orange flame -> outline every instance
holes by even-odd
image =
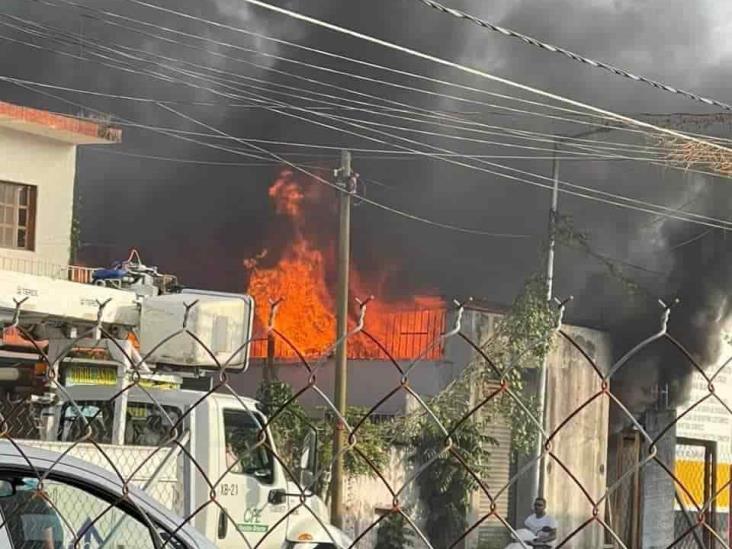
[[[291,171],[283,171],[268,192],[275,202],[277,214],[287,217],[292,223],[294,235],[274,267],[263,268],[258,265],[268,255],[265,251],[243,262],[250,275],[248,292],[255,298],[257,331],[263,334],[268,321],[270,299],[284,298],[277,314],[275,328],[282,334],[306,357],[319,356],[330,350],[335,340],[336,322],[334,300],[326,282],[333,254],[320,248],[306,233],[308,217],[306,211],[310,201],[318,202],[333,195],[324,195],[319,187],[304,189]],[[348,358],[358,359],[387,358],[387,353],[398,359],[415,358],[425,350],[424,358],[435,359],[442,357],[442,345],[437,340],[444,330],[445,318],[445,305],[440,297],[420,296],[389,302],[379,300],[388,270],[384,270],[377,281],[369,280],[351,266],[349,290],[351,298],[372,295],[377,297],[367,305],[365,330],[380,342],[386,352],[363,333],[348,339]],[[275,357],[280,358],[296,358],[297,352],[281,338],[275,337]],[[266,341],[254,341],[252,352],[253,358],[264,358],[267,354]],[[354,327],[358,313],[355,304],[351,311],[350,328]]]

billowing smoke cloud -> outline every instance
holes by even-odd
[[[672,307],[667,331],[690,354],[691,359],[666,339],[650,345],[620,370],[614,381],[614,389],[626,406],[637,415],[652,407],[659,406],[675,406],[687,401],[692,376],[700,367],[712,374],[710,367],[727,358],[721,355],[726,326],[732,315],[732,242],[723,231],[705,227],[691,228],[665,222],[659,228],[665,243],[662,249],[667,259],[672,262],[672,269],[665,283],[664,297],[669,304],[675,297],[680,301]],[[613,319],[612,327],[617,356],[624,353],[660,327],[661,308],[648,300],[638,302]],[[729,195],[723,188],[705,188],[698,200],[706,205],[719,200],[729,208]],[[596,285],[588,291],[602,291]]]

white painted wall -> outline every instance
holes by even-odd
[[[345,506],[344,517],[345,521],[344,529],[354,539],[362,535],[374,523],[380,518],[375,508],[390,509],[394,499],[382,480],[376,476],[361,476],[356,478],[350,477],[346,479],[344,493]],[[415,471],[409,462],[407,451],[394,448],[390,448],[388,463],[382,471],[386,482],[396,491],[400,489]],[[412,481],[399,496],[400,505],[420,529],[424,529],[424,510],[419,498],[419,490]],[[359,541],[358,547],[371,548],[375,546],[378,526],[368,531]],[[414,549],[426,547],[416,534],[413,539]]]
[[[54,267],[69,264],[74,181],[76,165],[76,146],[35,135],[0,127],[0,181],[33,185],[37,186],[37,196],[35,252],[0,248],[0,269],[19,270],[36,274],[52,275]]]

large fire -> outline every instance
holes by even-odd
[[[336,328],[335,305],[328,283],[328,274],[333,272],[335,234],[322,244],[309,231],[310,225],[306,210],[309,203],[335,198],[332,194],[327,194],[318,186],[300,184],[291,171],[283,171],[268,192],[274,201],[277,214],[289,218],[294,234],[274,266],[263,267],[267,257],[267,250],[243,262],[249,273],[248,291],[256,301],[256,331],[262,335],[267,324],[269,312],[268,300],[283,299],[276,316],[276,329],[283,334],[307,357],[319,356],[330,349],[334,342]],[[351,266],[349,288],[352,304],[348,328],[353,328],[357,319],[358,309],[354,299],[374,295],[375,299],[368,304],[364,329],[379,340],[395,358],[404,359],[415,358],[444,332],[445,308],[442,298],[431,296],[420,296],[388,301],[381,299],[388,270],[385,266],[382,276],[366,276]],[[362,333],[348,339],[348,356],[355,359],[386,358],[385,353],[372,341]],[[282,339],[275,338],[275,356],[279,358],[296,358],[296,353]],[[267,343],[261,339],[253,342],[252,357],[262,358],[267,356]],[[439,358],[442,354],[442,345],[437,345],[428,351],[424,358]]]

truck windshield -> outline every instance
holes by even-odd
[[[112,443],[112,437],[114,410],[114,402],[104,401],[76,401],[76,405],[69,403],[64,404],[61,411],[58,437],[60,441],[72,442],[81,439],[87,432],[87,425],[91,427],[93,440],[98,443],[107,444]],[[135,446],[158,446],[166,443],[170,435],[171,424],[163,413],[162,408],[174,424],[182,415],[181,410],[175,407],[164,405],[160,406],[149,403],[135,402],[130,401],[127,408],[124,444]]]
[[[266,485],[274,482],[274,473],[273,460],[270,449],[271,443],[269,438],[262,444],[257,445],[260,439],[259,434],[264,424],[264,418],[257,413],[238,410],[224,410],[224,421],[226,465],[230,473],[253,476]]]

